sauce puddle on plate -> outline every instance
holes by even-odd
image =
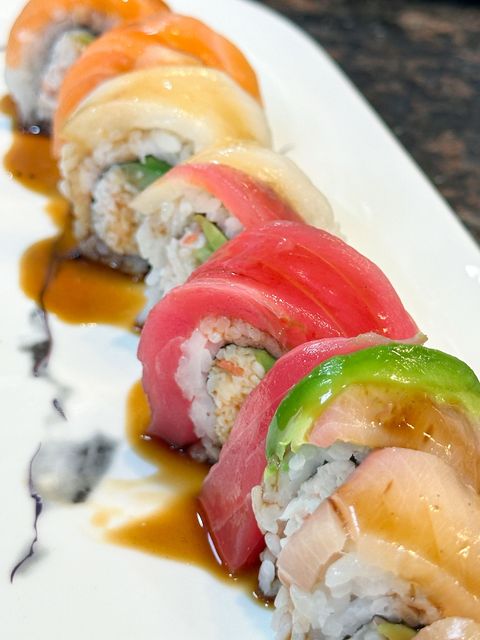
[[[48,198],[45,210],[59,231],[57,236],[39,241],[26,250],[20,262],[20,284],[25,294],[36,302],[43,312],[52,312],[64,321],[71,323],[104,323],[131,329],[136,327],[136,320],[145,303],[142,283],[127,275],[81,257],[77,250],[71,227],[71,218],[69,204],[59,193],[57,187],[60,177],[56,162],[51,153],[51,142],[49,138],[39,133],[21,131],[17,128],[15,107],[9,95],[0,99],[0,110],[12,120],[12,144],[4,159],[4,166],[11,176],[25,187]]]
[[[135,328],[137,318],[145,303],[142,284],[131,277],[102,265],[91,262],[79,255],[69,227],[57,236],[39,241],[26,250],[20,262],[20,284],[25,294],[36,302],[43,310],[53,313],[63,320],[70,323],[101,323],[124,327],[128,329]]]
[[[175,498],[164,507],[152,515],[134,521],[108,532],[106,538],[110,542],[174,560],[180,561],[203,568],[216,577],[231,584],[235,584],[251,595],[263,606],[270,606],[257,592],[258,566],[237,576],[232,576],[222,564],[200,515],[197,497],[204,479],[208,471],[208,466],[194,461],[187,454],[174,450],[145,434],[147,430],[150,418],[148,403],[139,381],[130,392],[127,403],[127,436],[131,445],[140,456],[158,467],[158,478],[175,489]]]

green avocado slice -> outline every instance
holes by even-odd
[[[196,214],[193,219],[199,224],[207,242],[205,246],[195,250],[194,255],[196,260],[199,264],[203,264],[217,250],[224,244],[228,242],[228,238],[221,232],[217,225],[209,221],[204,215]]]
[[[79,44],[83,46],[87,46],[97,39],[97,38],[94,34],[87,30],[74,30],[71,35],[72,39]]]
[[[140,161],[118,164],[130,184],[140,191],[142,191],[159,178],[169,171],[173,167],[168,163],[153,156],[147,156],[144,161]]]
[[[272,368],[276,361],[276,359],[272,356],[265,350],[261,349],[253,349],[255,357],[257,361],[264,369],[266,373]]]
[[[411,640],[416,634],[417,636],[417,631],[405,625],[401,624],[395,624],[387,622],[381,622],[377,627],[377,631],[382,635],[388,640]]]
[[[474,372],[464,363],[458,359],[439,351],[416,345],[394,343],[364,349],[348,355],[332,357],[317,367],[291,390],[279,406],[269,428],[266,445],[266,454],[268,462],[267,472],[275,472],[280,466],[287,452],[296,450],[308,441],[308,436],[316,421],[329,404],[349,385],[360,385],[375,384],[412,392],[424,392],[436,403],[455,405],[478,420],[480,416],[480,383]]]
[[[194,257],[198,264],[202,264],[208,260],[214,252],[207,246],[204,246],[194,251]]]
[[[212,253],[216,251],[229,240],[216,225],[210,221],[203,215],[198,214],[194,216],[194,220],[199,224],[206,239],[207,244]]]

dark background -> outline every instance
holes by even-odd
[[[463,222],[480,242],[480,2],[455,1],[363,0],[258,0],[287,16],[312,35],[333,57],[372,105],[459,215]]]

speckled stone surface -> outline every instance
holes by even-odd
[[[463,1],[367,0],[261,0],[266,4],[287,16],[307,31],[329,52],[376,110],[448,201],[480,243],[480,3]]]

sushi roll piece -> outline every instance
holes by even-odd
[[[329,486],[328,465],[352,471],[355,465],[350,460],[357,450],[363,456],[375,449],[394,446],[422,450],[438,456],[455,468],[463,481],[480,491],[480,383],[467,365],[449,355],[414,344],[396,344],[373,334],[351,339],[327,339],[302,345],[281,358],[243,404],[228,441],[222,450],[219,461],[211,470],[205,481],[200,497],[202,508],[218,553],[229,570],[234,572],[257,560],[265,544],[253,517],[251,493],[255,485],[260,484],[267,464],[265,449],[268,432],[268,458],[275,469],[292,464],[292,470],[305,458],[305,469],[294,476],[300,484],[292,490],[300,495],[316,475]],[[295,499],[289,492],[283,494],[275,479],[270,492],[257,499],[267,513],[276,510],[275,523],[267,529],[274,535],[282,530]],[[265,572],[272,556],[267,550]],[[276,537],[273,542],[267,537],[273,547],[279,543]],[[333,464],[336,454],[341,462]]]
[[[211,459],[215,460],[221,447],[227,439],[241,404],[280,356],[300,344],[324,337],[352,336],[371,331],[393,338],[406,339],[418,334],[418,329],[385,276],[376,266],[341,240],[327,232],[295,222],[274,222],[257,229],[244,232],[219,249],[211,258],[194,272],[187,283],[173,290],[153,308],[146,320],[139,346],[139,357],[143,365],[143,383],[152,411],[152,421],[149,433],[182,448],[201,440]]]
[[[135,23],[124,25],[107,32],[90,45],[70,68],[65,77],[58,98],[58,105],[54,118],[54,146],[59,149],[60,143],[59,136],[66,119],[82,101],[98,86],[107,80],[129,71],[164,65],[176,65],[191,66],[200,65],[219,69],[227,74],[256,99],[260,102],[260,92],[256,74],[245,57],[235,45],[200,21],[190,17],[168,12],[162,12]]]
[[[165,292],[186,280],[192,271],[224,243],[242,231],[276,220],[301,220],[334,233],[338,233],[330,205],[325,197],[289,158],[252,142],[235,142],[228,145],[206,150],[178,166],[154,183],[134,200],[132,206],[141,221],[137,237],[140,253],[152,268],[146,280],[151,300],[160,299]]]
[[[56,106],[59,91],[66,73],[90,43],[101,33],[118,25],[133,20],[139,20],[156,13],[168,10],[167,4],[159,0],[51,0],[30,0],[17,18],[10,32],[6,52],[6,80],[7,86],[17,106],[21,122],[24,127],[49,132]]]
[[[274,627],[277,639],[337,640],[343,638],[383,640],[388,631],[375,620],[379,615],[386,623],[402,624],[413,629],[430,625],[446,617],[462,617],[480,623],[480,497],[472,488],[465,485],[450,465],[430,454],[406,449],[388,448],[372,453],[329,497],[324,498],[279,551],[276,566],[281,586],[275,601]]]
[[[260,574],[261,589],[268,594],[274,594],[278,585],[273,568],[276,557],[289,538],[330,494],[351,475],[357,466],[377,449],[396,447],[419,450],[435,456],[453,468],[461,482],[478,492],[480,488],[480,382],[471,369],[461,361],[442,352],[417,345],[395,344],[376,346],[343,356],[335,356],[315,369],[294,388],[280,405],[269,427],[266,444],[267,467],[262,486],[254,488],[252,495],[254,509],[267,545]]]
[[[229,571],[234,574],[247,567],[258,562],[259,555],[265,547],[264,538],[257,525],[252,506],[251,493],[253,488],[261,483],[266,465],[265,446],[269,426],[279,405],[291,388],[323,362],[337,355],[343,355],[372,346],[390,343],[388,339],[373,333],[351,338],[329,338],[308,342],[293,349],[278,359],[274,365],[242,404],[228,439],[222,448],[218,462],[210,470],[204,482],[199,498],[203,516],[220,558]]]
[[[191,67],[165,66],[130,72],[103,83],[82,103],[67,121],[61,133],[60,167],[63,179],[62,190],[73,205],[75,235],[82,253],[88,257],[135,275],[143,275],[148,268],[146,261],[139,256],[136,239],[137,219],[130,205],[133,197],[174,166],[207,147],[230,138],[253,140],[265,145],[270,145],[270,134],[264,113],[258,102],[221,71],[195,66]]]

